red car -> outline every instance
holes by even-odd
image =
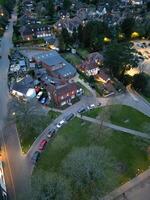
[[[47,143],[47,139],[46,141],[45,139],[41,141],[38,149],[40,150],[44,150],[45,147]]]

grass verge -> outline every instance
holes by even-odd
[[[102,117],[102,119],[104,115],[108,120],[114,124],[139,131],[148,133],[150,130],[150,118],[142,113],[128,106],[120,105],[110,105],[112,106],[108,106],[94,109],[85,113],[85,115],[94,118],[96,118],[98,115]]]
[[[20,137],[21,147],[22,145],[22,150],[25,154],[27,152],[34,141],[39,135],[59,114],[60,113],[52,112],[54,111],[49,111],[47,115],[48,116],[42,115],[36,115],[28,116],[28,119],[24,120],[26,121],[17,120],[17,127],[18,133]]]

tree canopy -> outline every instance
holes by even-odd
[[[70,186],[69,185],[67,180],[63,177],[56,175],[57,174],[48,173],[41,171],[42,172],[38,172],[38,174],[34,175],[32,179],[32,186],[31,199],[34,200],[71,200],[72,195]]]
[[[76,149],[69,154],[62,164],[62,170],[64,175],[72,180],[72,184],[74,184],[76,189],[78,190],[85,191],[85,193],[88,193],[91,197],[95,195],[102,195],[104,191],[101,190],[101,185],[106,185],[104,186],[110,189],[111,189],[112,183],[112,177],[116,175],[115,170],[115,164],[116,164],[115,160],[106,149],[100,147],[94,146],[90,146],[92,147],[80,148]],[[115,184],[117,179],[117,177],[114,181]],[[113,170],[113,175],[112,173]]]
[[[109,68],[112,75],[120,79],[124,76],[125,71],[131,69],[129,68],[137,67],[138,61],[136,55],[135,57],[136,51],[136,50],[132,48],[132,44],[127,42],[123,43],[112,42],[106,49],[104,53],[105,60],[104,61],[104,65]]]

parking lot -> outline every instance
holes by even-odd
[[[145,41],[141,40],[143,41],[138,41],[134,42],[134,46],[137,51],[140,52],[141,56],[145,59],[142,61],[142,59],[139,65],[140,69],[140,70],[150,75],[150,41],[146,40],[147,41],[143,40]]]

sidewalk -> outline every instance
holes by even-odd
[[[133,135],[147,139],[150,139],[150,135],[147,133],[145,133],[131,129],[130,129],[120,126],[110,123],[106,122],[103,122],[99,119],[100,120],[96,119],[90,117],[77,115],[77,117],[82,119],[86,121],[87,121],[101,125],[101,124],[105,127],[106,127],[119,131]]]
[[[134,178],[130,181],[120,187],[116,189],[112,192],[106,196],[100,199],[101,200],[119,200],[123,199],[138,200],[149,200],[150,198],[150,192],[149,194],[150,188],[150,169],[147,170],[141,174]],[[141,193],[143,186],[147,186],[149,188],[148,190],[148,198],[146,197],[147,195],[145,192],[142,195]],[[133,196],[137,194],[137,190],[141,194],[141,198],[138,194],[139,198],[138,199]],[[124,199],[123,193],[127,195],[126,196]],[[130,198],[126,198],[129,197],[130,195]],[[146,183],[145,185],[143,184]]]

